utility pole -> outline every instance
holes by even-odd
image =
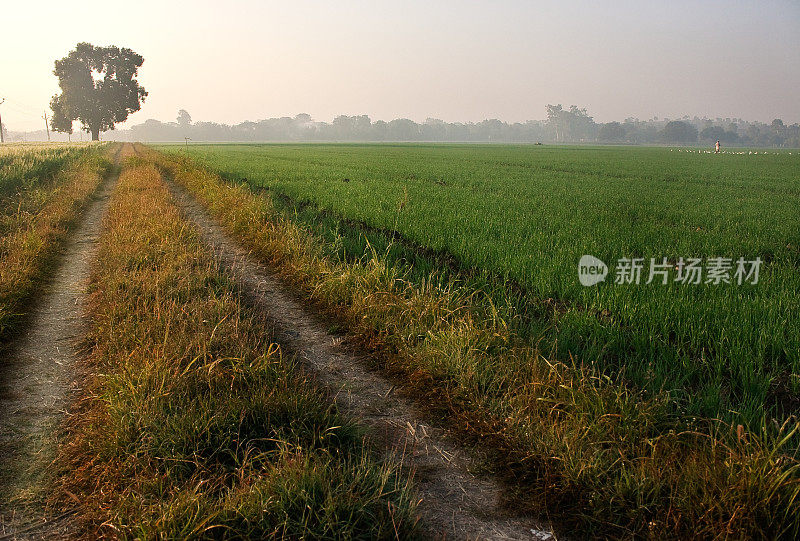
[[[48,121],[47,112],[45,111],[42,118],[44,119],[47,133],[47,137],[49,143],[50,141],[50,137],[49,126]]]
[[[0,114],[0,144],[4,143],[4,132],[2,124],[2,118]],[[5,98],[1,98],[3,99],[0,99],[0,105],[5,102]]]

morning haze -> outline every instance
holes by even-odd
[[[794,123],[800,120],[795,91],[800,85],[800,5],[790,1],[748,2],[544,2],[521,1],[493,2],[313,2],[199,1],[191,4],[142,1],[133,9],[109,8],[108,2],[14,2],[4,7],[1,97],[8,99],[1,112],[9,131],[42,129],[41,115],[58,89],[52,63],[82,41],[101,45],[116,44],[132,48],[146,59],[138,78],[151,95],[126,125],[137,124],[149,118],[171,121],[182,107],[195,119],[226,123],[308,113],[316,120],[329,121],[337,115],[370,115],[372,119],[408,118],[420,122],[429,117],[466,122],[495,118],[510,122],[544,118],[546,103],[579,104],[599,122],[637,118],[700,116]]]
[[[0,498],[0,541],[15,539],[418,539],[763,539],[800,540],[800,229],[800,0],[652,1],[419,0],[209,1],[18,0],[0,8]]]

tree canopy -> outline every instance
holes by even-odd
[[[435,141],[532,143],[539,142],[565,142],[594,142],[636,144],[640,145],[681,143],[672,139],[666,141],[663,130],[670,120],[656,118],[645,120],[628,118],[623,121],[599,124],[587,121],[585,116],[564,115],[566,119],[577,119],[568,129],[557,123],[561,120],[558,106],[553,106],[554,119],[510,123],[495,119],[464,123],[429,118],[422,122],[400,119],[390,121],[374,120],[365,115],[351,116],[337,116],[333,122],[316,121],[308,114],[299,114],[294,117],[269,118],[230,125],[191,119],[191,115],[179,113],[175,122],[151,120],[132,126],[117,136],[119,140],[140,141],[183,141],[185,136],[197,141],[255,141]],[[696,144],[699,131],[701,143],[711,145],[719,138],[725,146],[800,147],[800,124],[784,125],[778,136],[771,124],[734,118],[721,118],[713,119],[694,117],[679,122],[689,126],[688,144]]]
[[[697,128],[687,122],[681,121],[672,121],[667,123],[661,132],[662,140],[666,142],[685,143],[692,143],[697,142],[698,136],[698,132]]]
[[[53,115],[51,126],[55,131],[71,132],[73,121],[79,120],[84,130],[92,134],[92,140],[98,140],[100,132],[114,129],[115,124],[126,120],[130,113],[138,111],[147,94],[136,78],[138,71],[145,59],[130,49],[113,46],[98,47],[88,43],[80,43],[67,56],[55,62],[54,74],[58,77],[61,93],[52,97],[51,104]]]
[[[191,115],[184,109],[180,109],[178,113],[177,119],[177,124],[182,127],[186,127],[192,124],[192,120]]]
[[[556,105],[548,104],[546,108],[548,120],[547,121],[554,131],[555,141],[582,141],[594,138],[596,125],[593,119],[587,112],[586,108],[580,108],[575,105],[571,105],[568,110],[564,109],[561,104]]]
[[[618,122],[612,121],[601,126],[598,132],[598,138],[600,141],[613,142],[620,142],[625,140],[626,136],[626,132],[625,127]]]

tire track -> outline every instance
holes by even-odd
[[[411,401],[397,395],[391,382],[368,368],[367,364],[342,345],[342,338],[330,334],[323,322],[296,300],[289,289],[266,267],[256,261],[210,217],[205,209],[183,188],[165,178],[172,195],[189,220],[196,224],[204,241],[214,249],[223,267],[233,275],[245,295],[275,327],[276,337],[283,346],[293,352],[321,383],[334,391],[336,404],[340,409],[370,428],[387,456],[399,457],[406,468],[413,472],[416,488],[422,499],[420,506],[423,524],[435,539],[554,539],[551,529],[531,518],[510,516],[499,507],[501,488],[497,480],[487,474],[473,474],[476,464],[467,452],[448,439],[446,432],[423,421],[424,417]]]
[[[70,531],[69,516],[45,509],[44,503],[48,482],[48,470],[58,443],[57,432],[71,390],[80,385],[71,369],[77,356],[75,349],[76,343],[86,329],[85,306],[86,300],[85,287],[88,282],[102,223],[118,176],[116,171],[101,183],[63,247],[58,265],[44,292],[34,305],[26,332],[6,353],[0,363],[0,492],[0,539],[57,539],[66,537]],[[114,162],[118,165],[122,155],[130,153],[130,145],[122,145],[116,151]]]

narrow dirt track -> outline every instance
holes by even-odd
[[[69,518],[58,513],[48,515],[43,505],[47,482],[47,471],[57,443],[56,434],[71,390],[77,386],[72,368],[77,355],[74,347],[86,328],[85,306],[86,298],[85,291],[103,220],[117,177],[113,175],[105,179],[91,200],[60,254],[57,269],[34,306],[25,334],[7,350],[0,362],[0,478],[0,539],[57,539],[67,537],[70,531]],[[117,163],[123,151],[122,145],[114,156]]]
[[[342,338],[329,334],[324,322],[296,300],[289,289],[267,268],[256,261],[227,234],[186,190],[167,179],[166,183],[186,216],[197,225],[205,242],[213,247],[223,265],[236,279],[244,293],[275,327],[278,341],[297,356],[322,384],[333,390],[338,407],[370,428],[388,455],[400,456],[404,465],[414,473],[415,484],[422,500],[420,507],[424,527],[437,539],[555,539],[550,529],[530,518],[512,517],[499,508],[500,485],[490,475],[470,473],[478,468],[470,455],[449,439],[444,431],[423,421],[424,417],[411,401],[394,393],[394,384],[369,368],[367,364],[342,345]]]

